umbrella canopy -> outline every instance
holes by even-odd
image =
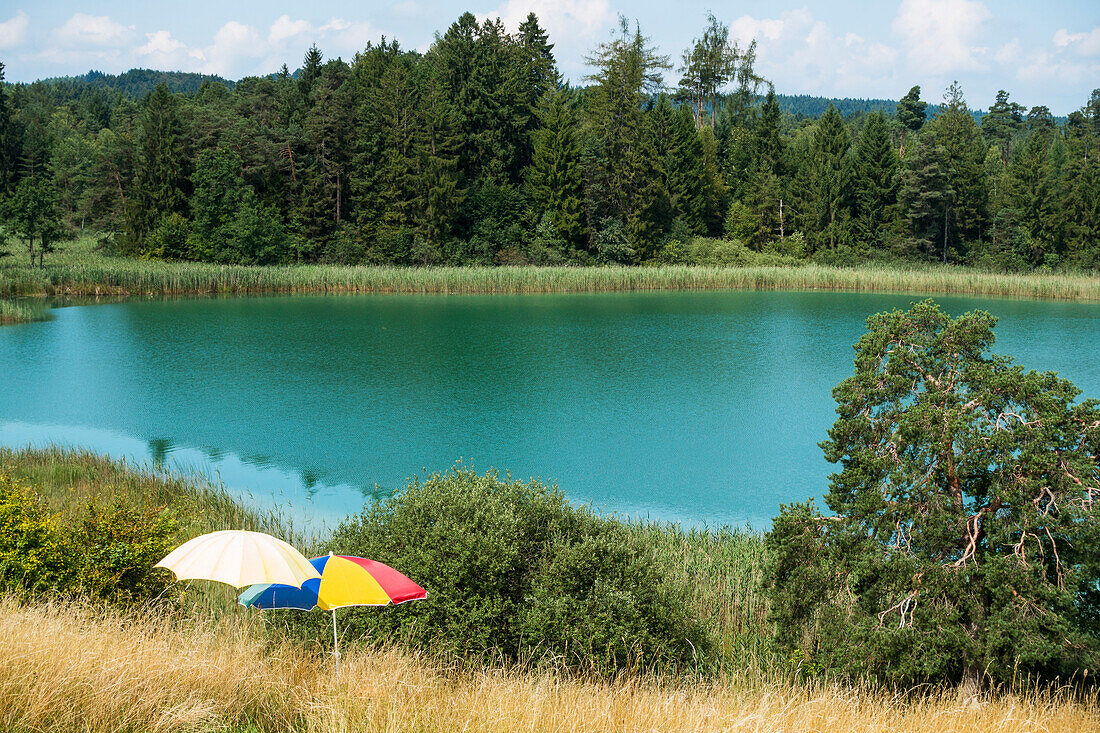
[[[317,608],[328,610],[350,606],[381,606],[426,598],[426,591],[407,577],[385,564],[360,557],[328,555],[309,560],[319,574],[319,579],[305,581],[300,588],[274,582],[255,585],[242,592],[238,600],[241,605],[264,609],[291,609],[310,610]]]
[[[202,535],[186,542],[157,563],[155,567],[164,567],[175,573],[177,579],[205,579],[226,583],[238,588],[259,583],[279,583],[298,588],[309,579],[320,578],[320,573],[304,556],[289,544],[264,533],[239,530],[225,530]]]

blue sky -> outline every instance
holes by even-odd
[[[624,2],[617,0],[499,0],[459,3],[448,0],[416,0],[296,3],[252,0],[213,2],[70,0],[31,3],[27,0],[0,0],[0,54],[10,81],[28,81],[48,76],[78,74],[93,68],[115,73],[137,66],[216,73],[231,78],[277,70],[284,63],[295,69],[308,45],[315,41],[326,55],[350,58],[356,50],[384,35],[423,51],[463,10],[502,17],[511,29],[533,10],[549,31],[559,63],[566,76],[577,82],[588,72],[583,59],[592,47],[609,36],[620,13],[640,21],[643,30],[674,62],[702,29],[709,8],[744,42],[755,37],[759,42],[758,68],[782,93],[897,98],[919,83],[927,100],[937,102],[952,79],[959,79],[972,107],[988,107],[997,89],[1005,88],[1023,105],[1047,104],[1058,115],[1079,108],[1100,83],[1100,1],[1043,2],[1008,0],[890,0],[873,4],[841,0],[830,2]],[[678,78],[674,70],[666,79],[672,85]]]

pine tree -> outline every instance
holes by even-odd
[[[897,118],[903,127],[903,136],[900,154],[904,154],[905,132],[916,133],[925,123],[927,104],[920,100],[921,86],[913,86],[908,93],[900,99],[897,105]]]
[[[159,84],[146,98],[140,124],[139,155],[127,215],[127,236],[125,244],[133,253],[144,253],[144,238],[154,229],[161,218],[173,213],[185,214],[187,209],[188,177],[188,162],[184,147],[184,129],[177,110],[177,101],[164,84]]]
[[[948,89],[939,116],[932,122],[928,131],[944,151],[950,192],[947,199],[945,213],[948,248],[965,256],[965,246],[980,239],[986,225],[988,205],[984,164],[988,148],[974,119],[967,107],[960,86],[955,82]]]
[[[809,218],[811,229],[809,233],[817,248],[824,247],[834,248],[840,244],[846,244],[850,235],[851,185],[851,172],[847,154],[851,144],[851,138],[843,119],[834,106],[830,105],[826,112],[818,122],[812,141],[809,182],[810,188],[803,203],[804,212]]]
[[[323,62],[323,55],[314,43],[307,52],[303,60],[303,64],[298,77],[298,89],[302,99],[310,105],[313,86],[320,75]]]
[[[535,132],[533,160],[528,175],[528,185],[531,198],[540,216],[548,216],[558,238],[574,245],[579,245],[585,231],[583,199],[583,175],[580,145],[577,139],[577,123],[570,92],[565,91],[547,92],[538,113],[539,127]]]
[[[921,136],[912,148],[899,175],[899,206],[907,224],[912,254],[930,258],[936,257],[937,253],[945,263],[948,258],[948,249],[946,237],[946,207],[953,193],[948,175],[948,166],[945,152],[933,136]]]
[[[871,115],[864,127],[855,150],[853,168],[854,175],[853,186],[855,205],[855,229],[859,236],[860,244],[881,251],[890,238],[890,234],[896,222],[898,184],[896,179],[899,162],[889,137],[885,116],[880,111]]]
[[[1019,214],[1021,224],[1029,236],[1031,265],[1041,265],[1048,255],[1056,254],[1057,240],[1055,207],[1057,203],[1048,154],[1049,144],[1049,131],[1038,129],[1031,133],[1017,153],[1009,169],[1006,196],[1008,205]]]
[[[997,144],[1000,151],[1002,166],[1007,168],[1010,158],[1012,143],[1022,124],[1024,107],[1014,102],[1009,102],[1009,93],[1004,90],[999,90],[996,95],[995,101],[981,121],[981,128],[989,141]]]
[[[661,86],[661,70],[668,68],[667,57],[658,55],[636,24],[633,33],[626,18],[620,17],[619,35],[610,41],[602,44],[588,62],[598,70],[588,78],[595,83],[589,102],[589,127],[599,142],[600,148],[596,162],[599,185],[607,200],[600,202],[603,215],[619,220],[633,246],[651,246],[656,239],[650,210],[660,199],[659,191],[655,190],[654,154],[650,147],[641,106],[644,94],[654,91]]]

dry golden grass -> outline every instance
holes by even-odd
[[[633,676],[610,682],[583,681],[555,674],[499,669],[459,672],[412,653],[396,650],[353,650],[347,654],[340,678],[334,678],[330,658],[287,643],[264,641],[260,620],[244,612],[220,623],[158,617],[136,618],[59,603],[22,608],[9,599],[0,605],[0,729],[10,731],[72,732],[173,731],[458,731],[905,731],[1074,732],[1100,729],[1100,708],[1095,695],[1076,699],[1066,691],[1038,691],[1027,696],[1003,695],[968,699],[951,690],[902,699],[864,687],[849,688],[747,677],[719,682],[684,678],[663,681]]]

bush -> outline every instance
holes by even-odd
[[[136,509],[118,503],[105,508],[90,501],[69,526],[49,513],[33,488],[0,473],[0,590],[26,595],[53,592],[89,597],[121,605],[139,604],[160,597],[172,581],[170,573],[152,566],[170,551],[176,525],[164,509]]]
[[[429,599],[392,608],[364,610],[344,616],[351,636],[395,639],[460,655],[500,654],[508,658],[554,659],[605,671],[633,664],[678,663],[691,659],[695,651],[710,648],[701,629],[688,613],[685,589],[673,586],[663,563],[656,559],[653,547],[612,520],[599,518],[586,509],[572,507],[555,488],[539,483],[501,480],[492,471],[484,475],[460,468],[410,484],[405,490],[341,524],[330,541],[333,552],[374,558],[397,568],[427,589]]]
[[[28,486],[5,474],[0,474],[0,591],[25,593],[58,586],[64,576],[62,543],[52,518],[44,508],[37,494]]]
[[[172,550],[176,524],[163,509],[135,509],[118,502],[106,508],[90,502],[76,527],[69,534],[66,542],[69,558],[68,589],[81,595],[107,601],[117,605],[136,605],[162,596],[174,579],[170,572],[153,566]]]

